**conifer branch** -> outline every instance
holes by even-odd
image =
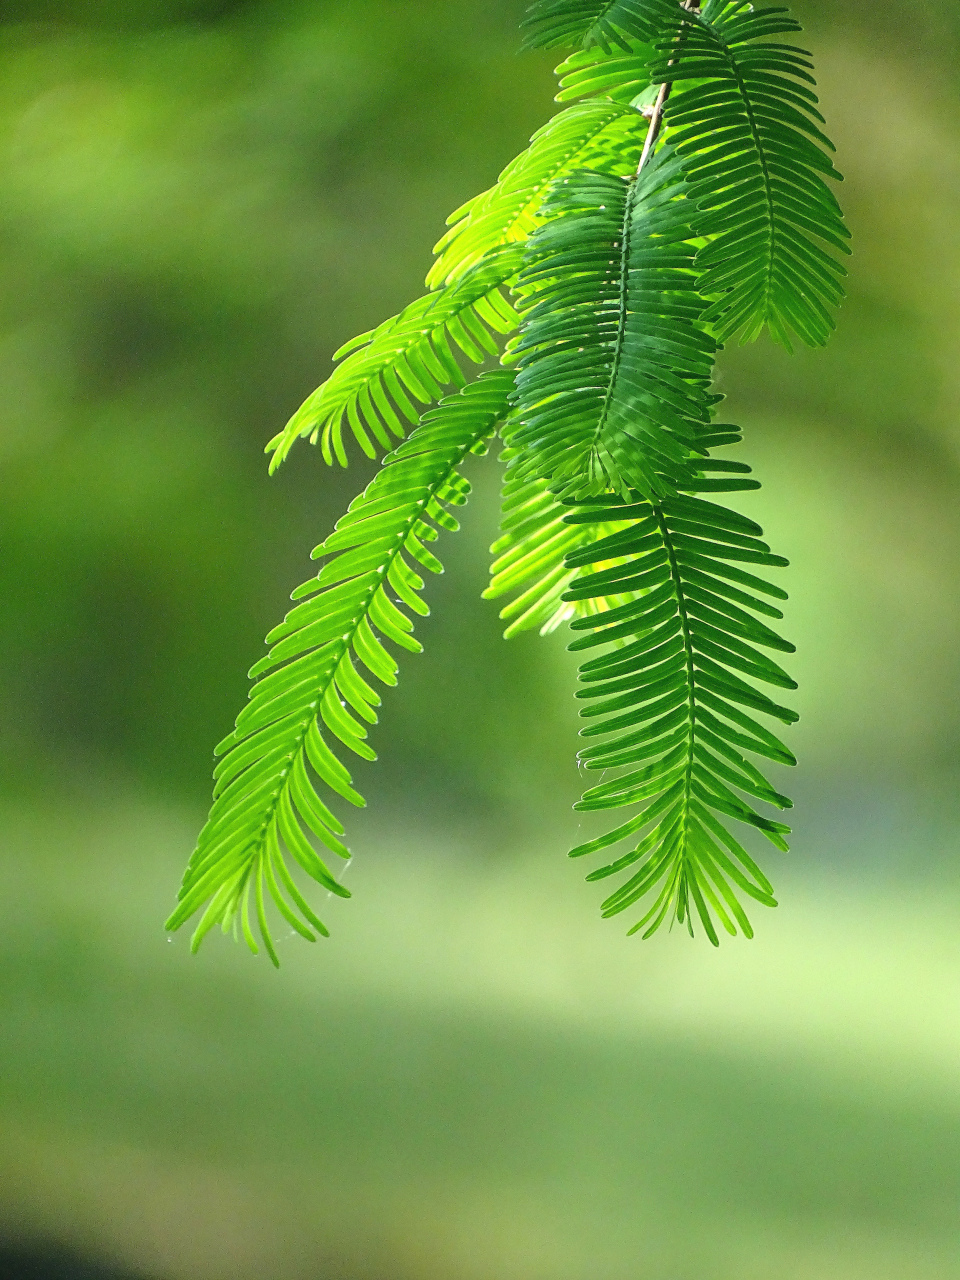
[[[347,858],[343,827],[321,798],[327,792],[361,804],[339,752],[375,758],[365,738],[381,699],[374,686],[396,684],[398,665],[389,645],[418,652],[411,614],[424,615],[422,572],[442,569],[427,544],[451,530],[470,489],[459,467],[499,429],[507,446],[502,525],[488,597],[513,596],[502,612],[509,633],[571,622],[573,650],[601,650],[581,666],[583,765],[602,774],[576,807],[580,812],[629,809],[627,820],[572,850],[579,858],[625,842],[627,850],[587,876],[592,882],[629,872],[601,907],[605,917],[644,902],[632,931],[648,936],[666,921],[753,936],[741,898],[775,906],[772,887],[730,820],[784,851],[789,828],[766,811],[791,807],[754,761],[793,765],[795,757],[764,722],[797,719],[759,686],[792,690],[796,682],[771,656],[794,650],[765,620],[780,620],[785,591],[755,571],[787,565],[763,541],[760,527],[711,496],[759,487],[746,464],[711,452],[740,442],[739,429],[714,421],[713,365],[720,343],[767,329],[777,341],[823,345],[833,327],[848,233],[828,180],[837,180],[807,52],[779,38],[801,29],[783,7],[741,0],[534,0],[524,25],[526,47],[578,49],[559,68],[561,109],[492,187],[452,215],[428,281],[431,294],[337,352],[342,363],[272,443],[274,467],[302,434],[320,442],[326,461],[346,462],[344,427],[370,456],[407,435],[315,554],[326,558],[320,573],[293,593],[298,604],[268,638],[273,648],[252,670],[251,700],[222,744],[214,802],[168,928],[202,912],[195,944],[215,925],[234,928],[277,963],[267,908],[307,939],[327,932],[292,874],[297,867],[321,888],[347,897],[315,845]],[[514,331],[498,368],[469,381],[461,358],[480,364]],[[635,104],[657,85],[644,132]]]

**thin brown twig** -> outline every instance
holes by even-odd
[[[637,170],[637,176],[641,172],[652,150],[657,138],[662,118],[663,109],[669,95],[671,84],[665,83],[660,86],[656,100],[650,112],[650,122]]]
[[[648,159],[657,139],[662,122],[663,112],[673,84],[668,82],[661,85],[655,102],[650,112],[650,122],[637,170],[637,175],[639,175]],[[696,0],[682,0],[681,7],[690,12],[698,12],[700,7]],[[678,47],[683,39],[682,30],[678,42]],[[674,59],[670,59],[669,65],[673,65]]]

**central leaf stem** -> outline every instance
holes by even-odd
[[[684,837],[689,814],[696,727],[696,691],[693,644],[680,571],[671,535],[661,505],[652,505],[652,511],[662,537],[667,555],[679,612],[687,678],[687,701],[689,720],[689,728],[683,802],[682,801]]]

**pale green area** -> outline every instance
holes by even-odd
[[[781,784],[797,798],[795,850],[766,858],[783,906],[753,913],[758,939],[712,948],[676,934],[642,944],[596,914],[601,895],[562,854],[577,838],[573,667],[558,638],[500,643],[495,610],[478,600],[495,525],[496,463],[476,462],[477,494],[464,534],[446,541],[447,576],[433,584],[424,658],[406,660],[376,738],[381,763],[356,770],[371,807],[352,823],[351,903],[323,903],[334,937],[315,948],[282,936],[280,974],[218,937],[195,959],[160,929],[206,805],[212,748],[245,698],[245,673],[331,524],[369,469],[330,474],[306,445],[270,481],[261,447],[323,375],[331,351],[417,294],[447,212],[490,181],[550,110],[550,58],[517,58],[513,0],[249,4],[12,0],[0,21],[0,857],[5,896],[0,1034],[0,1236],[51,1237],[167,1280],[960,1280],[960,730],[960,22],[949,6],[804,3],[856,241],[850,297],[833,347],[790,359],[765,344],[725,356],[723,378],[764,490],[742,501],[792,562],[787,632],[797,643],[799,770]]]

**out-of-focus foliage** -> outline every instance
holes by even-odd
[[[510,10],[480,15],[472,43],[457,45],[455,15],[327,6],[244,11],[228,24],[157,26],[128,39],[88,27],[7,27],[3,102],[7,164],[2,232],[7,282],[1,364],[5,382],[4,455],[17,478],[2,514],[7,625],[2,638],[15,756],[59,742],[112,757],[153,782],[188,784],[207,774],[210,724],[229,725],[264,623],[285,599],[284,556],[293,575],[350,490],[306,465],[270,483],[264,474],[261,445],[323,369],[343,333],[375,317],[392,290],[398,301],[435,235],[430,211],[469,181],[459,139],[483,118],[496,135],[468,156],[478,168],[507,132],[509,147],[529,129],[522,105],[508,127],[496,68],[512,69]],[[416,63],[428,55],[434,68],[430,87],[417,78]],[[385,250],[382,268],[368,270],[372,244]]]
[[[495,527],[496,465],[483,463],[464,532],[451,542],[422,627],[427,656],[409,657],[379,738],[348,882],[364,910],[325,909],[334,935],[323,958],[283,937],[281,978],[223,948],[198,968],[156,931],[207,800],[210,746],[244,701],[245,667],[367,470],[329,473],[309,450],[268,479],[262,447],[324,374],[343,335],[368,329],[417,294],[447,212],[489,184],[542,120],[555,55],[515,55],[522,3],[387,2],[213,6],[4,4],[0,29],[0,754],[3,770],[0,849],[8,898],[3,941],[0,1220],[5,1235],[53,1235],[166,1280],[446,1279],[561,1280],[681,1277],[956,1280],[956,795],[960,611],[960,211],[960,19],[955,8],[916,1],[795,6],[814,39],[858,251],[837,333],[826,351],[789,358],[764,343],[722,357],[764,490],[738,503],[793,563],[788,633],[798,646],[797,824],[776,931],[698,959],[668,938],[643,954],[584,913],[579,873],[561,854],[578,836],[571,665],[559,644],[525,636],[505,646],[495,606],[478,600]],[[457,690],[458,716],[438,723],[434,708]],[[398,780],[416,788],[416,827]]]

